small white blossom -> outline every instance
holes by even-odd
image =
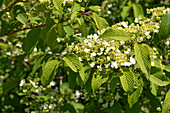
[[[90,57],[96,56],[96,53],[92,53],[91,52]]]
[[[136,64],[136,60],[132,57],[130,57],[130,61],[132,64]]]
[[[145,34],[147,37],[150,33],[151,32],[145,32]]]
[[[114,63],[112,60],[111,65],[111,67],[114,68],[116,68],[117,70],[118,66],[118,65],[116,61]]]
[[[151,62],[151,66],[154,66],[154,62]]]
[[[79,91],[77,89],[75,94],[76,96],[76,98],[80,98],[80,94],[81,95]]]
[[[91,62],[90,65],[92,67],[96,66],[95,65],[95,62]]]
[[[50,84],[51,86],[55,86],[56,82],[54,81],[53,80]]]
[[[87,48],[83,50],[87,53],[91,50],[89,49],[87,49]]]
[[[25,79],[22,79],[19,85],[20,87],[24,85],[25,83]]]

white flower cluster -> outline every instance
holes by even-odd
[[[132,65],[136,63],[135,59],[133,58],[133,54],[131,57],[129,54],[131,51],[130,47],[124,43],[127,43],[123,41],[117,41],[113,40],[109,42],[106,41],[98,38],[100,37],[96,34],[93,35],[91,35],[87,36],[87,39],[83,39],[85,40],[81,43],[69,45],[66,50],[68,51],[66,52],[72,52],[79,56],[80,61],[85,60],[90,62],[90,66],[92,67],[96,67],[95,66],[100,69],[101,71],[103,66],[107,68],[111,67],[112,68],[116,68],[116,69],[120,67],[121,66],[128,66]],[[119,48],[124,47],[121,49]]]

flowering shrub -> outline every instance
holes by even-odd
[[[133,23],[123,21],[115,24],[110,27],[106,19],[100,16],[102,7],[93,5],[87,7],[90,1],[72,0],[41,0],[37,5],[35,0],[27,2],[16,0],[7,7],[9,3],[3,1],[0,5],[3,8],[0,13],[0,41],[0,62],[0,112],[23,112],[40,113],[49,112],[54,113],[58,112],[83,113],[104,112],[108,113],[135,112],[160,112],[165,113],[170,110],[170,93],[169,89],[170,61],[169,47],[170,35],[170,9],[163,7],[148,9],[146,17],[142,15],[135,19]],[[135,16],[138,16],[136,9],[139,5],[129,2],[133,8]]]

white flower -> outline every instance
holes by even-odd
[[[48,104],[45,103],[43,106],[44,109],[48,109]]]
[[[151,62],[151,66],[154,66],[154,62]]]
[[[76,98],[80,98],[80,93],[77,89],[75,94],[76,96]]]
[[[91,62],[90,65],[92,67],[96,66],[95,65],[95,62]]]
[[[49,109],[54,109],[54,104],[50,104],[49,107]]]
[[[96,53],[92,53],[91,52],[90,57],[96,56]]]
[[[130,62],[124,62],[123,65],[125,66],[129,66],[133,64]]]
[[[92,47],[92,44],[90,43],[88,43],[89,47]]]
[[[123,44],[121,45],[125,44],[125,41],[120,41],[120,44]]]
[[[133,22],[138,23],[139,19],[138,21],[138,18],[135,18],[135,21]]]
[[[122,27],[128,28],[128,24],[127,26],[128,23],[126,22],[122,22],[120,23],[124,26]]]
[[[50,84],[51,86],[55,86],[56,82],[54,81],[53,80]]]
[[[111,65],[111,67],[114,68],[116,68],[117,70],[118,66],[118,65],[116,61],[114,63],[112,60]]]
[[[151,33],[149,31],[144,33],[146,34],[145,35],[147,36]]]
[[[168,47],[170,45],[170,41],[168,41],[165,43]]]
[[[132,57],[130,57],[130,61],[132,64],[136,64],[136,60]]]
[[[110,60],[110,57],[108,56],[107,55],[107,60],[111,61]]]
[[[22,79],[19,85],[20,87],[24,85],[25,83],[25,79]]]
[[[26,108],[24,109],[26,113],[27,111],[29,113],[29,111],[30,113],[29,108]]]
[[[84,61],[80,58],[82,57],[78,57],[80,61]]]
[[[96,41],[97,40],[99,36],[96,34],[94,34],[93,37],[95,40]]]
[[[87,53],[91,50],[89,49],[87,49],[87,48],[83,50]]]
[[[24,94],[26,91],[27,93],[27,89],[23,89]]]
[[[111,14],[111,11],[107,11],[107,14]]]
[[[88,43],[88,40],[86,39],[85,38],[84,43]]]
[[[159,107],[158,106],[156,110],[158,111],[161,111],[161,108]]]

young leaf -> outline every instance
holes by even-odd
[[[157,94],[159,86],[156,84],[152,82],[150,82],[151,93],[156,96],[157,96]]]
[[[142,72],[146,74],[146,77],[148,80],[149,76],[151,67],[151,63],[150,54],[149,47],[145,44],[141,44],[135,43],[134,50],[135,48],[135,58],[140,67],[142,71]]]
[[[16,18],[17,20],[26,26],[28,26],[28,24],[27,15],[23,13],[19,13]]]
[[[88,33],[88,31],[84,21],[83,17],[79,18],[77,18],[78,24],[79,24],[79,28],[81,32],[83,37],[87,37]]]
[[[134,84],[135,80],[134,75],[130,69],[126,68],[121,68],[121,70],[123,74],[124,75],[120,76],[120,78],[121,84],[125,92],[126,90],[126,92],[131,91],[129,92],[133,91],[134,87]]]
[[[43,73],[41,77],[41,83],[45,86],[49,85],[47,84],[49,83],[53,80],[56,73],[56,69],[57,69],[60,62],[56,60],[52,60],[48,62],[45,64],[44,70],[43,68]]]
[[[158,35],[159,35],[161,39],[167,39],[170,34],[170,13],[167,13],[167,14],[163,16],[160,26],[159,32]]]
[[[166,95],[165,99],[162,106],[162,113],[166,113],[169,109],[170,111],[170,90],[169,90]]]
[[[127,41],[125,40],[130,40],[130,37],[128,35],[128,33],[127,33],[123,30],[118,29],[114,28],[110,28],[108,29],[99,37],[104,39],[107,40],[122,40]]]
[[[61,20],[62,16],[63,9],[62,6],[63,0],[53,0],[53,3],[56,9],[57,9],[59,13],[59,17]]]
[[[79,72],[81,78],[84,83],[84,85],[87,81],[90,75],[91,71],[91,66],[90,68],[89,64],[84,64],[84,65]]]
[[[141,95],[143,88],[143,82],[142,77],[138,77],[140,78],[138,79],[139,78],[135,79],[136,84],[138,84],[137,90],[136,88],[131,94],[130,92],[128,95],[128,101],[130,108],[138,101]]]
[[[136,3],[133,3],[132,5],[134,13],[134,17],[137,18],[140,16],[142,16],[143,18],[144,14],[143,9],[141,5]]]
[[[38,28],[33,28],[35,29],[30,30],[27,35],[28,36],[24,39],[23,46],[23,50],[26,52],[31,52],[33,49],[37,44],[40,36],[39,37],[40,33],[40,30],[42,29]]]
[[[79,12],[75,11],[71,14],[70,22],[73,22],[78,15],[78,13]]]
[[[70,53],[68,53],[63,59],[71,69],[75,72],[76,72],[82,68],[82,65],[80,61],[77,56],[77,55]]]
[[[104,77],[102,76],[98,73],[94,73],[92,80],[91,85],[93,92],[96,90],[104,83],[108,80],[109,76],[108,77]],[[96,77],[95,78],[95,76],[96,76]]]
[[[72,7],[72,12],[76,11],[80,11],[81,7],[81,5],[75,2],[74,1],[73,9]]]
[[[1,0],[0,3],[0,10],[2,6],[5,0]]]
[[[69,22],[65,22],[63,25],[64,30],[67,34],[68,36],[72,36],[73,34],[73,27],[69,24],[67,23]]]

